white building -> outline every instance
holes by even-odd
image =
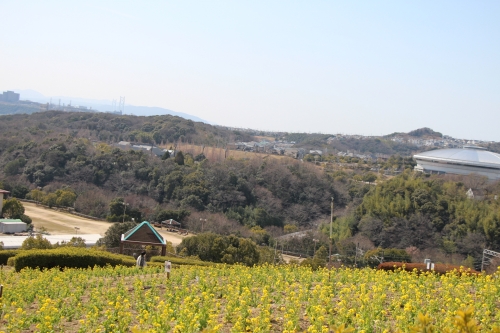
[[[0,233],[16,233],[23,232],[27,230],[27,224],[18,219],[0,219]]]
[[[488,151],[484,148],[475,146],[464,146],[463,148],[443,149],[428,151],[413,156],[417,163],[415,170],[420,172],[442,174],[448,173],[452,174],[463,175],[476,174],[487,177],[491,181],[500,180],[500,154],[495,153]]]

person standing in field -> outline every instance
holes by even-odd
[[[136,263],[137,267],[142,268],[146,267],[146,251],[143,251],[138,257],[136,261]]]

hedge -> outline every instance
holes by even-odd
[[[136,264],[135,260],[127,256],[114,254],[108,252],[93,250],[84,248],[64,247],[62,248],[43,250],[28,250],[20,252],[15,258],[14,266],[17,272],[26,267],[35,268],[46,268],[48,269],[56,267],[65,268],[91,268],[95,266],[104,266],[108,265],[115,266],[119,265],[132,266]]]
[[[426,263],[413,263],[391,262],[386,262],[378,265],[377,269],[393,271],[400,269],[411,272],[415,269],[419,272],[433,272],[439,274],[445,274],[449,272],[455,271],[460,274],[482,274],[474,269],[467,268],[462,266],[451,265],[447,264],[435,264],[434,270],[428,270]]]
[[[366,252],[364,256],[365,262],[371,267],[376,267],[380,263],[377,259],[371,259],[376,256],[378,257],[383,256],[386,261],[393,262],[403,262],[407,263],[411,262],[411,256],[403,249],[388,248],[384,249],[378,248]]]
[[[7,265],[8,259],[15,256],[23,250],[1,250],[0,253],[0,265]]]
[[[149,260],[153,263],[160,263],[164,264],[165,261],[171,261],[173,267],[183,265],[209,266],[213,266],[217,264],[216,263],[203,261],[199,260],[183,258],[174,257],[158,256],[154,256]]]

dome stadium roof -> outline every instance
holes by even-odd
[[[457,163],[467,165],[491,168],[500,169],[500,154],[495,153],[488,151],[481,147],[467,146],[463,148],[443,149],[428,151],[414,155],[415,160],[416,159],[440,162],[444,162]]]

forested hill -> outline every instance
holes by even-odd
[[[30,115],[14,115],[0,116],[0,187],[20,198],[30,198],[51,205],[73,207],[79,212],[116,221],[136,219],[154,221],[170,218],[179,219],[190,228],[224,234],[252,232],[259,244],[268,242],[272,230],[310,229],[330,219],[330,203],[333,196],[337,212],[345,208],[346,216],[337,219],[336,237],[341,238],[363,233],[374,245],[386,248],[403,248],[434,249],[452,254],[457,253],[478,257],[485,246],[500,251],[500,199],[499,183],[491,184],[472,176],[457,179],[419,174],[408,171],[391,179],[378,175],[376,186],[363,182],[361,175],[341,170],[325,172],[316,164],[272,156],[240,159],[207,160],[204,156],[179,153],[174,157],[159,158],[143,152],[116,148],[110,144],[123,140],[146,143],[189,142],[208,145],[223,144],[247,135],[172,116],[141,117],[94,113],[43,112]],[[301,240],[304,251],[314,251],[314,239],[325,240],[319,235],[310,235]],[[478,197],[469,200],[464,193],[472,187]]]
[[[459,253],[465,256],[470,255],[480,260],[483,248],[500,249],[500,202],[497,198],[500,193],[500,183],[487,183],[481,176],[462,177],[460,181],[439,177],[426,178],[422,174],[406,173],[373,187],[365,196],[361,204],[352,215],[344,220],[350,227],[353,233],[360,232],[368,237],[378,246],[385,248],[402,248],[415,247],[420,249],[431,248],[440,249],[448,254]],[[474,199],[466,197],[466,192],[470,187],[483,196]]]
[[[178,141],[208,145],[223,144],[237,140],[252,140],[252,136],[239,133],[237,135],[230,131],[218,128],[207,124],[169,115],[155,116],[144,116],[116,115],[108,113],[81,113],[57,111],[47,111],[24,115],[5,115],[0,117],[0,125],[3,131],[8,131],[1,134],[5,137],[6,133],[20,135],[24,138],[42,138],[59,133],[68,134],[73,137],[80,137],[95,141],[109,142],[128,141],[148,144],[153,143],[158,144]]]
[[[314,166],[289,159],[284,160],[270,159],[208,161],[201,155],[178,154],[175,158],[161,159],[142,152],[121,150],[108,144],[122,140],[158,143],[177,140],[208,143],[232,139],[233,132],[223,131],[209,125],[170,116],[142,117],[89,113],[44,112],[31,115],[9,115],[0,117],[0,187],[11,191],[17,197],[36,196],[49,203],[73,206],[82,213],[119,220],[135,217],[154,221],[166,218],[165,211],[175,212],[181,218],[188,213],[222,214],[223,219],[237,221],[243,225],[262,226],[290,224],[305,225],[329,213],[330,199],[333,194],[339,202],[347,202],[347,190],[334,189],[334,184]],[[124,216],[123,212],[123,197],[128,204]],[[40,187],[43,193],[31,192]],[[119,210],[113,209],[118,201]]]

